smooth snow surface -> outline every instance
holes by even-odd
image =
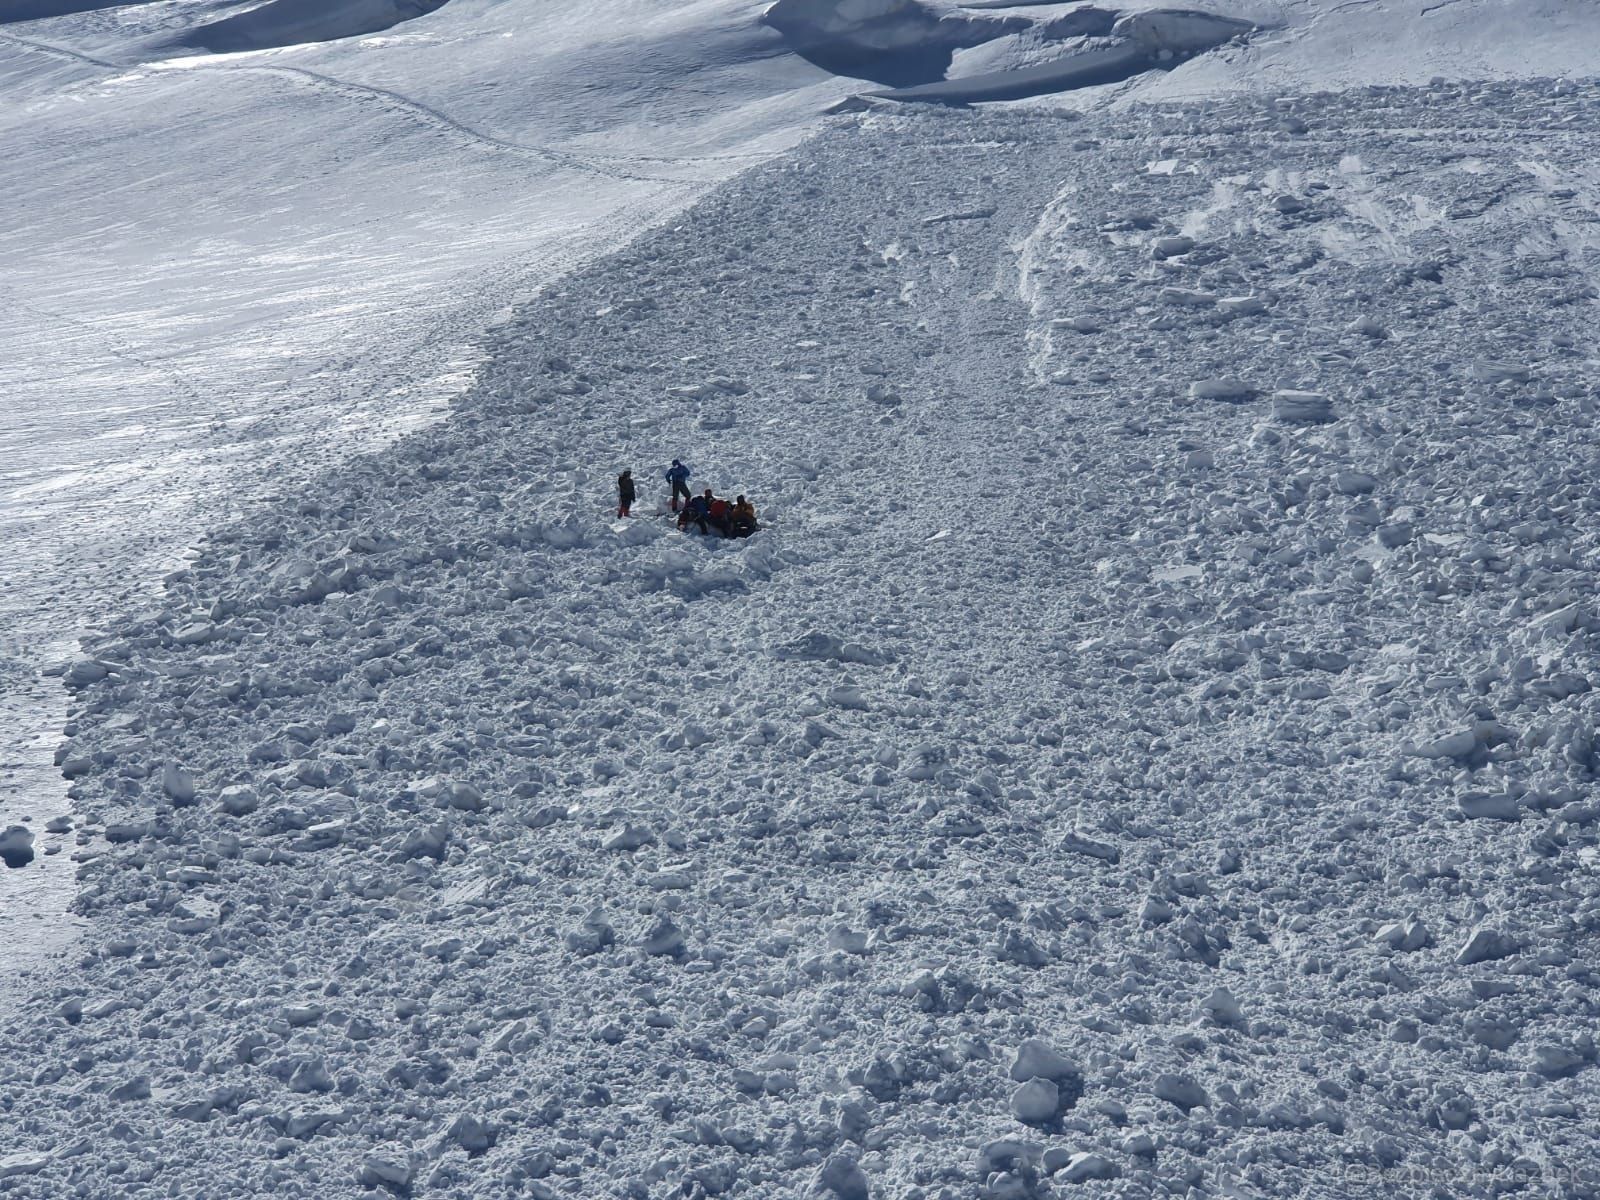
[[[917,1197],[1194,1196],[1591,1194],[1600,910],[1595,792],[1597,267],[1591,95],[1547,81],[1129,109],[1100,118],[938,111],[852,118],[518,309],[450,417],[218,529],[152,609],[114,622],[73,666],[79,808],[107,841],[83,871],[84,965],[22,1011],[0,1062],[21,1126],[15,1194],[111,1193]],[[753,495],[769,528],[744,543],[680,536],[652,502],[674,454],[704,483]],[[648,484],[635,520],[614,520],[610,486],[623,465]]]

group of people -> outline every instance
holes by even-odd
[[[693,470],[675,458],[663,477],[671,488],[670,510],[678,515],[679,530],[695,528],[702,534],[715,533],[723,537],[737,538],[748,537],[760,528],[753,504],[741,493],[732,502],[715,496],[711,488],[707,486],[699,496],[693,495],[688,485]],[[630,470],[624,470],[618,477],[618,517],[629,517],[637,495],[636,486]]]

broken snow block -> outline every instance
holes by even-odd
[[[1431,942],[1431,934],[1419,917],[1413,915],[1406,920],[1387,924],[1380,928],[1374,936],[1374,940],[1392,952],[1409,953],[1426,948]]]
[[[1520,948],[1517,940],[1501,932],[1480,926],[1473,931],[1465,945],[1458,951],[1454,959],[1457,965],[1470,965],[1509,957]]]
[[[1506,793],[1491,794],[1478,792],[1469,792],[1458,797],[1458,806],[1463,816],[1472,819],[1484,819],[1506,821],[1517,821],[1520,815],[1519,805],[1516,797]]]
[[[1154,1094],[1160,1099],[1166,1100],[1186,1112],[1194,1108],[1207,1105],[1209,1101],[1208,1093],[1196,1082],[1187,1076],[1168,1073],[1163,1073],[1156,1078],[1154,1085]]]
[[[1272,400],[1272,417],[1278,421],[1291,424],[1315,424],[1331,422],[1334,418],[1332,403],[1325,395],[1313,392],[1292,390],[1281,390],[1274,393]]]
[[[1031,1079],[1017,1087],[1010,1098],[1010,1108],[1014,1117],[1023,1124],[1038,1125],[1054,1121],[1057,1116],[1060,1103],[1060,1093],[1054,1081],[1040,1077]]]
[[[1154,239],[1150,247],[1152,259],[1163,260],[1187,254],[1194,250],[1197,244],[1193,238],[1182,236],[1167,236]]]
[[[1058,1052],[1043,1039],[1031,1038],[1019,1043],[1014,1061],[1009,1069],[1010,1079],[1020,1083],[1036,1078],[1058,1081],[1077,1077],[1081,1072],[1075,1063]]]
[[[1266,310],[1267,306],[1264,300],[1255,296],[1220,297],[1216,305],[1222,314],[1229,317],[1237,317],[1263,314]]]
[[[1527,367],[1510,363],[1486,360],[1481,360],[1474,363],[1470,369],[1471,378],[1478,382],[1493,383],[1508,381],[1523,383],[1531,381],[1533,372]]]
[[[1056,1176],[1064,1183],[1073,1184],[1095,1180],[1109,1180],[1117,1178],[1120,1173],[1119,1168],[1105,1156],[1090,1152],[1080,1152],[1071,1155]],[[1053,1165],[1048,1151],[1044,1165],[1048,1171]]]
[[[1246,400],[1254,395],[1255,389],[1237,377],[1225,377],[1210,378],[1192,382],[1189,389],[1189,398],[1200,400]]]

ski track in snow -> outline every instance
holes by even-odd
[[[0,1048],[0,1087],[14,1098],[14,1195],[111,1194],[785,1196],[1014,1200],[1064,1195],[1593,1194],[1600,832],[1595,798],[1597,498],[1593,105],[1572,89],[1527,83],[1134,109],[1080,122],[1006,111],[867,114],[728,184],[677,220],[544,290],[495,333],[450,418],[237,513],[169,580],[161,602],[114,622],[71,667],[74,736],[63,752],[81,828],[83,965],[31,999]],[[705,543],[673,532],[652,489],[675,454],[707,485],[751,493],[769,527],[747,543]],[[646,484],[636,521],[611,519],[611,485],[624,465]]]
[[[120,64],[66,48],[0,32],[0,43],[95,67],[124,77],[154,68],[187,73],[268,74],[359,102],[379,102],[392,111],[483,147],[515,154],[538,162],[622,180],[684,184],[704,184],[705,178],[662,175],[625,170],[622,164],[679,165],[692,169],[702,163],[735,162],[753,164],[771,156],[763,154],[712,155],[691,157],[575,154],[480,133],[436,108],[390,89],[344,80],[305,67],[238,63],[212,64],[200,59],[179,59],[160,64]]]

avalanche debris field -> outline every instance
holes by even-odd
[[[853,115],[537,298],[492,337],[478,382],[447,419],[214,533],[157,607],[115,621],[67,671],[77,699],[61,767],[75,783],[82,966],[25,1007],[0,1044],[0,1192],[26,1197],[810,1197],[886,1200],[1108,1196],[1594,1195],[1600,1188],[1595,1020],[1600,931],[1596,787],[1596,284],[1600,277],[1600,171],[1590,91],[1549,83],[1386,90],[1150,108],[1092,117],[942,110]],[[744,543],[683,537],[661,513],[660,469],[677,455],[720,492],[750,494],[768,527]],[[611,482],[627,466],[648,486],[632,522],[614,521]]]

